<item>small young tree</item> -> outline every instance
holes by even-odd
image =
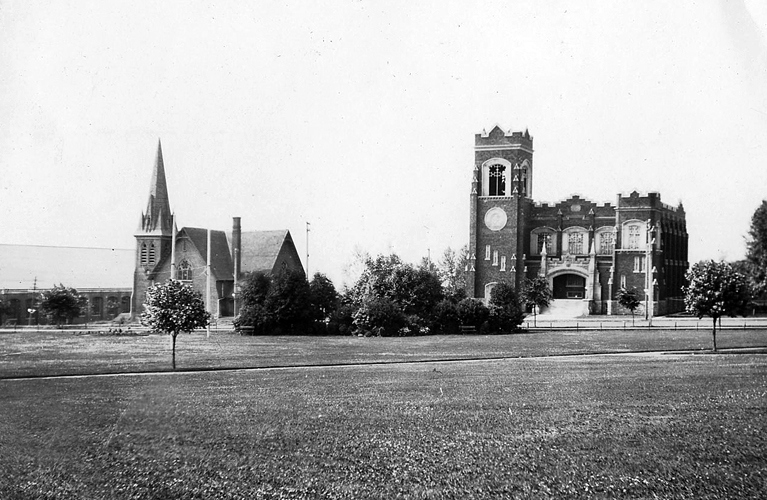
[[[84,306],[85,297],[81,296],[76,289],[59,284],[51,289],[41,292],[41,302],[40,307],[43,313],[49,318],[50,322],[59,326],[79,316],[81,311]]]
[[[175,356],[176,344],[176,339],[179,333],[189,333],[196,328],[207,326],[211,316],[206,310],[201,294],[190,286],[174,279],[170,279],[166,282],[154,284],[147,291],[143,312],[140,319],[142,324],[160,332],[171,335],[172,341],[172,369],[176,368]]]
[[[750,287],[745,276],[734,271],[731,265],[725,262],[706,261],[695,264],[686,274],[689,285],[684,287],[685,303],[688,312],[699,317],[708,316],[713,319],[713,350],[717,351],[716,338],[716,328],[717,320],[723,316],[745,315],[751,296]]]
[[[338,307],[339,297],[334,285],[330,279],[324,274],[316,272],[309,284],[311,305],[312,311],[311,313],[314,321],[323,324],[323,326],[327,323]]]
[[[635,310],[639,307],[640,303],[637,290],[633,287],[630,289],[622,288],[617,292],[616,297],[620,306],[630,310],[632,315],[632,326],[636,325],[635,324]]]
[[[544,277],[538,277],[524,280],[521,296],[525,305],[532,308],[534,316],[534,325],[537,326],[537,309],[548,306],[552,299],[552,293],[548,284],[548,280]]]

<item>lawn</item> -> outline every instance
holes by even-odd
[[[246,337],[222,332],[214,333],[208,339],[203,331],[179,336],[177,346],[177,368],[185,369],[287,366],[462,359],[664,350],[702,350],[711,348],[711,333],[705,330],[642,330],[546,332],[495,336],[434,336],[403,338],[313,337]],[[0,377],[101,373],[133,371],[169,371],[171,367],[169,337],[160,335],[136,336],[113,336],[64,331],[44,331],[0,334]],[[767,347],[767,330],[726,330],[718,333],[718,346],[722,348],[745,347]]]
[[[186,498],[548,498],[766,498],[767,490],[767,357],[754,354],[685,355],[642,354],[271,369],[19,380],[0,380],[0,498]],[[496,338],[500,345],[524,346],[523,336]],[[447,355],[453,356],[464,344],[444,339]],[[381,344],[403,357],[407,348],[393,341]],[[441,342],[436,339],[410,339],[413,353],[425,342]],[[268,339],[244,339],[262,347]],[[495,338],[482,349],[493,353]],[[317,359],[328,360],[331,354],[321,352]]]

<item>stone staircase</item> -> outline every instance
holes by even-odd
[[[538,317],[542,319],[559,319],[576,318],[586,316],[588,316],[588,303],[578,299],[553,299],[549,305],[541,311]]]

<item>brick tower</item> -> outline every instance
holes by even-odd
[[[146,290],[153,282],[167,278],[170,276],[157,276],[163,262],[170,258],[173,232],[172,223],[172,213],[169,201],[161,145],[159,139],[153,171],[146,211],[142,213],[139,226],[135,235],[136,241],[136,255],[131,313],[133,317],[140,315],[145,298]]]
[[[490,290],[499,282],[508,282],[518,287],[524,277],[525,267],[524,237],[526,233],[525,214],[531,204],[533,173],[533,140],[528,131],[522,132],[503,131],[498,125],[490,131],[475,135],[475,161],[470,198],[470,224],[469,257],[467,280],[467,296],[488,299]]]

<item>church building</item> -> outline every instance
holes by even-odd
[[[489,300],[492,287],[502,282],[511,283],[520,291],[525,278],[545,277],[553,294],[550,312],[568,316],[625,314],[617,304],[616,295],[621,288],[636,289],[643,304],[651,304],[653,314],[666,314],[684,310],[682,287],[688,264],[688,236],[683,205],[673,206],[662,203],[658,193],[618,195],[614,203],[598,203],[573,195],[569,199],[553,204],[534,202],[533,137],[527,132],[504,131],[496,125],[491,131],[475,135],[475,160],[470,197],[469,259],[467,267],[467,296]]]
[[[207,297],[208,280],[207,269],[210,265],[210,281],[211,313],[217,317],[233,316],[238,308],[235,304],[238,282],[246,273],[257,271],[268,273],[276,273],[283,269],[305,272],[289,231],[285,229],[269,231],[241,231],[241,217],[234,217],[231,231],[211,230],[209,242],[207,228],[184,227],[180,230],[176,230],[170,205],[161,146],[159,141],[154,165],[146,211],[142,213],[138,229],[135,235],[136,245],[131,314],[135,318],[141,314],[146,296],[146,291],[153,283],[167,280],[172,276],[191,285],[202,294],[203,298]]]

